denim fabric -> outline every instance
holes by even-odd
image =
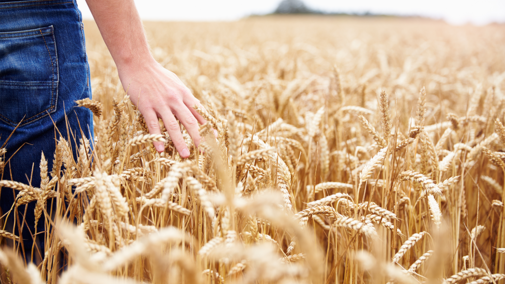
[[[0,0],[0,147],[6,142],[7,155],[5,159],[9,161],[4,170],[3,179],[10,179],[37,187],[41,186],[39,165],[42,151],[48,161],[50,172],[57,141],[61,136],[69,141],[75,153],[76,144],[84,134],[89,139],[93,129],[91,112],[84,108],[76,107],[75,100],[91,97],[90,77],[85,48],[84,33],[80,13],[74,0],[8,0]],[[34,202],[27,205],[26,218],[22,218],[25,208],[21,206],[15,224],[17,235],[22,228],[22,251],[29,256],[33,242],[32,235],[34,231]],[[16,192],[9,188],[3,187],[0,193],[1,208],[4,214],[11,209]],[[2,219],[7,225],[6,230],[12,231],[14,224],[14,214],[10,213],[8,220]],[[36,240],[40,250],[33,252],[37,260],[43,256],[42,240]],[[44,216],[38,223],[38,232],[44,231]]]

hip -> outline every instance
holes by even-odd
[[[64,119],[64,115],[71,112],[75,100],[90,96],[89,75],[89,67],[87,61],[83,26],[80,13],[75,2],[71,0],[55,0],[51,1],[29,0],[19,0],[11,1],[0,0],[0,128],[27,127],[37,121],[51,116],[53,121]]]

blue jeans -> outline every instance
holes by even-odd
[[[48,161],[48,167],[51,172],[57,139],[61,137],[68,140],[75,152],[79,140],[84,135],[89,139],[93,132],[92,115],[90,111],[81,107],[76,107],[75,101],[91,97],[90,75],[85,48],[84,31],[80,13],[74,0],[0,0],[0,147],[5,144],[7,151],[6,158],[9,162],[4,169],[2,179],[17,181],[37,187],[41,186],[39,165],[42,151]],[[6,225],[6,230],[22,236],[21,251],[26,256],[30,255],[33,242],[34,224],[34,201],[25,207],[21,206],[15,222],[13,212],[8,219],[4,216],[2,220]],[[3,187],[0,193],[1,208],[4,214],[10,210],[15,198],[16,192],[9,188]],[[43,258],[44,252],[42,236],[36,240],[38,248],[34,253],[36,259]],[[37,232],[44,232],[44,216],[38,222]]]

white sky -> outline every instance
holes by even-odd
[[[348,1],[326,0],[305,0],[306,5],[312,8],[327,11],[364,12],[395,14],[412,14],[442,18],[453,24],[471,23],[481,25],[491,22],[498,22],[505,23],[505,0],[394,0],[356,0]],[[142,18],[146,20],[189,21],[205,21],[234,20],[248,15],[272,12],[281,0],[177,0],[135,0],[137,7]],[[88,19],[93,18],[84,0],[77,0],[84,17]]]

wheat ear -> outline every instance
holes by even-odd
[[[411,273],[415,273],[420,266],[433,254],[433,250],[429,250],[420,257],[409,267],[408,271]]]
[[[377,144],[381,148],[383,148],[387,146],[387,143],[385,139],[379,135],[373,126],[373,125],[370,124],[366,118],[361,115],[360,114],[359,118],[364,129],[365,128],[372,136],[372,137]]]
[[[388,147],[385,147],[380,150],[373,158],[366,163],[363,169],[360,174],[360,186],[366,181],[371,178],[374,170],[383,163],[387,153]]]
[[[236,264],[229,270],[228,275],[229,276],[231,276],[243,271],[247,266],[245,260],[242,261]]]
[[[215,237],[209,241],[203,246],[201,248],[198,252],[198,254],[204,257],[208,255],[216,246],[220,244],[224,241],[223,238],[219,237]]]
[[[368,211],[380,216],[393,220],[397,220],[398,219],[396,215],[392,212],[386,209],[379,206],[373,202],[365,202],[359,204],[359,208],[362,209],[367,209]]]
[[[339,109],[339,111],[343,112],[347,112],[352,113],[356,115],[373,115],[374,113],[374,112],[370,110],[363,107],[357,106],[345,106]]]
[[[344,227],[361,233],[368,237],[372,237],[377,236],[377,233],[374,227],[349,217],[343,216],[339,216],[339,218],[333,224],[334,226],[339,227]]]
[[[413,181],[421,185],[425,191],[429,194],[441,195],[442,193],[441,189],[433,182],[433,180],[427,177],[420,173],[412,171],[404,171],[399,176],[401,180],[406,180]]]
[[[389,101],[388,96],[385,90],[382,90],[379,97],[379,109],[381,114],[381,118],[383,130],[383,137],[386,142],[389,140],[389,136],[391,132],[390,120],[389,113]]]
[[[480,277],[488,275],[488,273],[485,269],[479,268],[472,268],[465,270],[461,271],[454,275],[444,281],[445,284],[453,284],[465,279],[472,277]]]
[[[393,263],[397,263],[409,249],[413,247],[426,233],[427,232],[420,232],[422,233],[417,233],[413,234],[410,238],[406,240],[404,244],[400,247],[399,251],[395,254],[392,260]]]
[[[0,250],[0,261],[4,266],[8,268],[16,283],[38,284],[42,284],[43,282],[37,268],[30,262],[29,269],[25,269],[23,262],[17,254],[13,251],[8,250],[4,249],[5,250]]]
[[[492,274],[490,278],[490,276],[485,276],[475,281],[470,282],[467,284],[479,284],[492,283],[496,283],[500,280],[505,279],[505,274]]]
[[[148,134],[144,135],[140,135],[135,137],[128,141],[128,146],[131,147],[147,143],[154,142],[162,142],[166,143],[167,141],[165,140],[163,135],[157,134]]]
[[[485,155],[495,164],[501,167],[501,168],[505,173],[505,162],[504,162],[490,150],[488,148],[484,147],[482,147],[482,150]]]
[[[17,241],[19,240],[19,237],[9,232],[2,230],[0,230],[0,237],[7,238]]]
[[[324,190],[331,189],[347,190],[351,190],[353,189],[353,185],[339,182],[326,182],[318,184],[315,187],[315,193],[318,193]]]
[[[442,214],[440,210],[440,208],[437,202],[433,196],[432,194],[428,195],[428,202],[429,208],[431,212],[431,216],[433,221],[437,228],[439,228],[441,224]]]
[[[75,101],[79,107],[83,107],[87,108],[92,111],[92,112],[96,117],[100,117],[102,113],[103,109],[103,108],[101,103],[97,101],[91,100],[89,98],[85,98],[85,99]]]
[[[482,175],[480,178],[493,188],[497,194],[498,194],[501,196],[503,192],[503,187],[494,179],[488,176],[486,176]]]
[[[498,135],[503,144],[504,142],[505,144],[505,127],[498,118],[497,120],[496,118],[495,123],[495,131]]]
[[[322,205],[328,205],[342,198],[347,198],[352,200],[352,198],[349,194],[341,193],[335,193],[337,194],[330,195],[324,198],[311,202],[307,203],[307,207],[310,207]]]

